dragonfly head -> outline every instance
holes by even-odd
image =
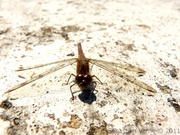
[[[92,76],[88,74],[83,75],[85,74],[78,74],[75,79],[76,84],[78,85],[80,89],[84,89],[88,88],[88,87],[92,82]]]

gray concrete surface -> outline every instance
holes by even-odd
[[[24,135],[36,134],[41,135],[58,134],[75,135],[79,134],[114,135],[124,134],[135,135],[141,134],[146,135],[158,135],[180,134],[180,82],[179,78],[180,72],[180,0],[118,0],[80,1],[36,0],[0,0],[0,37],[1,41],[0,46],[0,99],[1,103],[0,114],[0,135],[10,134],[13,135],[19,134]],[[27,66],[40,64],[77,57],[77,43],[81,42],[85,53],[86,57],[113,62],[120,64],[128,63],[145,70],[147,74],[137,78],[157,90],[156,94],[150,97],[147,91],[123,80],[119,77],[97,67],[93,66],[92,74],[95,74],[103,82],[107,83],[107,85],[97,85],[97,93],[94,95],[96,99],[92,104],[82,102],[77,96],[82,92],[74,94],[76,97],[74,101],[69,101],[71,94],[69,90],[69,85],[66,86],[62,85],[68,78],[71,73],[75,73],[75,66],[71,66],[62,69],[46,77],[19,89],[13,93],[19,97],[13,100],[6,97],[3,93],[14,86],[35,75],[52,67],[53,65],[46,68],[20,72],[14,72],[20,65]],[[76,86],[73,89],[78,90]]]

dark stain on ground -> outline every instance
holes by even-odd
[[[3,103],[1,103],[1,105],[4,109],[0,114],[0,118],[1,120],[9,122],[9,125],[6,130],[4,134],[9,135],[13,135],[36,134],[51,134],[57,132],[57,131],[54,126],[49,124],[45,125],[40,122],[36,119],[36,117],[33,118],[33,116],[39,108],[40,107],[36,105],[34,106],[33,104],[33,110],[31,109],[27,106],[17,106],[17,107],[12,105],[9,101],[3,101]],[[5,109],[8,108],[10,109]],[[26,123],[28,122],[29,124]]]
[[[1,27],[0,30],[0,35],[5,34],[9,31],[10,31],[10,28],[6,27]]]
[[[174,68],[169,71],[172,78],[173,76],[173,78],[177,77],[177,70]]]
[[[159,85],[161,84],[156,83],[157,87],[165,94],[171,94],[171,90],[169,86],[165,85],[166,86]]]
[[[0,119],[4,120],[5,121],[9,121],[10,124],[6,131],[6,134],[9,135],[19,135],[23,133],[23,134],[27,134],[26,130],[27,126],[26,121],[28,115],[25,115],[22,111],[22,110],[26,109],[22,107],[16,107],[12,106],[12,103],[7,100],[5,102],[4,100],[2,104],[1,102],[1,106],[4,106],[4,111],[2,111],[0,115]]]
[[[108,131],[106,127],[107,126],[106,122],[102,122],[104,123],[100,126],[99,127],[94,125],[94,123],[92,123],[90,124],[90,128],[88,132],[85,134],[90,135],[108,135]]]
[[[81,28],[77,26],[73,25],[67,25],[69,26],[65,26],[61,27],[61,31],[63,32],[60,33],[62,37],[66,40],[70,40],[69,35],[68,37],[68,33],[72,32],[76,32],[84,30],[84,28]]]
[[[130,51],[137,51],[134,49],[134,45],[132,44],[128,44],[123,42],[119,40],[115,42],[116,45],[120,45],[123,47],[123,51],[124,50],[127,51],[125,50]]]
[[[171,105],[173,108],[174,106],[174,109],[178,112],[180,112],[180,106],[175,98],[170,99],[169,97],[167,100]]]
[[[62,129],[59,133],[59,135],[66,135],[66,134]]]
[[[6,100],[2,101],[2,103],[0,105],[0,107],[6,109],[10,109],[12,107],[12,103],[7,100]]]
[[[143,24],[139,24],[136,26],[146,29],[150,29],[151,27],[147,25]]]
[[[82,123],[82,119],[80,118],[75,114],[73,114],[73,116],[72,114],[69,122],[66,122],[62,123],[66,125],[66,127],[77,129],[80,127]]]
[[[65,26],[61,27],[61,30],[64,32],[73,32],[82,31],[84,29],[82,28],[81,28],[75,25],[67,25],[69,26]]]
[[[180,71],[180,69],[177,68],[173,65],[167,62],[162,62],[162,59],[160,59],[161,66],[165,68],[165,69],[172,78],[177,79],[178,79],[178,74]]]

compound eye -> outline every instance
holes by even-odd
[[[84,77],[84,81],[85,79],[88,84],[90,82],[91,84],[92,78],[90,75],[85,75]]]
[[[75,79],[77,83],[81,83],[84,79],[84,75],[83,77],[80,73],[78,76],[77,75]]]

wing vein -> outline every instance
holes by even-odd
[[[114,66],[118,65],[116,63],[108,62],[101,61],[93,59],[89,61],[91,62],[89,63],[91,63],[108,71],[124,79],[125,80],[130,82],[138,86],[147,90],[151,92],[156,93],[156,90],[150,86],[145,83],[144,83],[140,81],[135,78],[131,77],[124,72],[123,71],[119,71],[119,69],[117,72],[117,69],[111,66],[107,66],[109,65],[113,65]],[[126,70],[128,69],[124,68],[122,67],[124,66],[118,66],[116,67],[122,68]]]
[[[74,58],[72,59],[70,59],[62,61],[58,61],[59,63],[57,65],[46,71],[41,73],[41,74],[35,76],[31,79],[24,82],[18,85],[17,85],[14,87],[6,91],[4,94],[14,91],[17,89],[22,87],[37,80],[46,76],[60,69],[75,63],[76,61],[76,59]]]

